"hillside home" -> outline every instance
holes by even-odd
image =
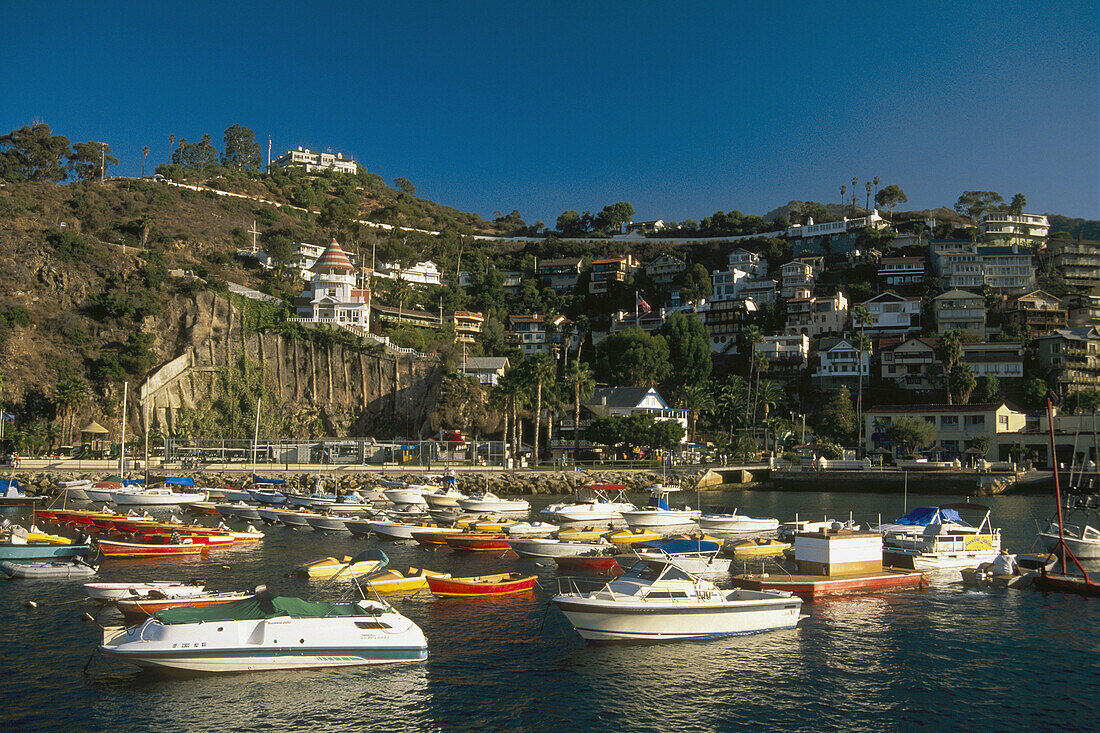
[[[787,301],[787,317],[785,334],[805,334],[811,337],[822,335],[839,333],[843,331],[849,315],[848,300],[843,292],[839,291],[831,295],[823,295],[807,298],[792,298]]]
[[[404,267],[399,263],[381,263],[374,274],[379,277],[390,279],[395,279],[399,278],[412,284],[421,285],[432,285],[437,286],[442,284],[442,273],[433,261],[423,261],[409,267]]]
[[[1001,241],[1007,243],[1018,243],[1028,246],[1047,237],[1050,227],[1048,217],[1044,215],[1021,213],[1014,213],[1003,211],[988,211],[982,214],[979,223],[979,229],[985,241]]]
[[[1001,402],[988,404],[946,405],[876,406],[866,411],[864,417],[865,449],[870,452],[878,448],[885,448],[897,455],[897,446],[890,444],[888,436],[889,426],[898,419],[904,417],[927,421],[936,427],[934,444],[921,452],[944,461],[958,459],[965,461],[973,456],[965,451],[972,448],[974,440],[980,437],[988,440],[988,449],[983,457],[994,461],[998,455],[997,435],[1022,432],[1026,425],[1026,413]]]
[[[879,262],[878,276],[881,283],[887,286],[896,286],[918,284],[924,282],[925,272],[925,261],[923,257],[883,257]]]
[[[976,377],[993,376],[1000,380],[1009,379],[1019,379],[1023,377],[1024,348],[1019,344],[1012,342],[988,342],[984,343],[962,343],[961,363],[968,365]]]
[[[581,271],[582,262],[581,258],[561,258],[544,260],[537,264],[536,273],[543,286],[548,287],[559,293],[572,292],[578,283]]]
[[[933,259],[946,289],[966,288],[980,291],[984,287],[1007,294],[1021,294],[1035,288],[1035,270],[1030,249],[1016,245],[980,246],[972,242],[947,249],[933,250]]]
[[[654,387],[601,387],[595,389],[589,398],[582,401],[582,408],[580,426],[582,432],[595,418],[616,415],[626,417],[636,414],[648,414],[656,420],[675,420],[685,429],[685,442],[689,412],[685,409],[671,408]],[[574,425],[572,408],[558,422],[557,439],[551,442],[554,448],[572,448]]]
[[[1067,327],[1072,327],[1096,325],[1100,326],[1100,295],[1071,294],[1064,297],[1061,301],[1061,305],[1067,312]]]
[[[910,337],[900,342],[880,342],[881,366],[881,377],[884,384],[891,384],[909,390],[924,392],[943,387],[943,367],[936,354],[937,339]]]
[[[552,317],[549,321],[543,315],[509,315],[505,327],[505,335],[508,342],[520,348],[524,354],[550,354],[560,350],[565,345],[571,351],[575,350],[579,342],[576,332],[571,332],[567,340],[564,332],[567,325],[572,326],[572,321],[561,315]]]
[[[938,333],[942,334],[955,329],[985,339],[986,311],[985,300],[982,295],[957,289],[945,292],[933,299],[933,312]]]
[[[1093,326],[1081,326],[1072,328],[1058,329],[1048,335],[1040,337],[1035,340],[1038,351],[1039,364],[1042,372],[1055,382],[1056,388],[1061,394],[1068,394],[1083,388],[1100,388],[1100,328]]]
[[[805,257],[789,262],[781,266],[781,297],[785,300],[798,297],[809,297],[818,276],[824,269],[824,257]]]
[[[810,348],[810,341],[808,336],[804,334],[765,336],[761,342],[755,344],[754,353],[764,355],[768,361],[768,367],[765,373],[769,376],[775,378],[791,379],[799,377],[808,364]]]
[[[708,303],[706,308],[699,310],[709,333],[711,352],[718,354],[737,354],[739,336],[749,324],[753,322],[758,314],[758,306],[754,301],[746,299],[733,299]]]
[[[464,343],[475,343],[480,335],[484,320],[484,315],[480,312],[455,311],[452,315],[450,319],[455,332],[457,342]]]
[[[306,173],[313,173],[331,171],[342,173],[357,174],[358,168],[356,161],[344,157],[342,153],[316,152],[299,147],[295,150],[289,150],[274,160],[271,164],[283,168],[298,167],[304,168]]]
[[[650,281],[656,285],[663,287],[671,286],[686,269],[686,262],[668,253],[656,257],[645,269],[646,274]]]
[[[462,373],[477,379],[479,383],[493,386],[497,385],[510,366],[509,360],[505,357],[466,357],[460,367]]]
[[[711,275],[712,285],[711,301],[714,302],[739,298],[743,285],[747,280],[747,272],[737,269],[732,269],[727,271],[713,271]]]
[[[853,330],[863,332],[870,337],[903,336],[913,333],[919,333],[922,328],[922,309],[920,297],[904,297],[892,292],[885,292],[858,305],[870,311],[871,323],[862,327],[858,323],[852,322]]]
[[[596,295],[607,294],[612,283],[620,283],[625,282],[632,272],[638,269],[638,263],[632,254],[627,256],[600,259],[594,260],[590,269],[589,293]]]
[[[1091,293],[1100,295],[1100,241],[1079,241],[1056,238],[1049,240],[1048,251],[1054,265],[1063,275],[1068,284],[1075,287],[1088,288]]]
[[[744,271],[752,278],[758,278],[764,276],[767,270],[767,261],[761,254],[748,251],[742,248],[739,248],[729,252],[727,260],[729,270],[735,269]]]
[[[870,383],[870,375],[871,349],[864,350],[861,360],[859,350],[850,338],[825,338],[818,345],[818,365],[813,375],[816,385],[823,389],[830,390],[845,386],[854,391],[858,389],[862,372],[862,383],[865,390]]]
[[[1005,322],[1015,324],[1031,336],[1043,335],[1067,326],[1068,315],[1060,300],[1040,289],[1020,296],[1010,298],[1001,306]]]
[[[742,298],[754,301],[758,306],[771,305],[775,305],[778,299],[779,285],[777,281],[769,279],[762,279],[760,280],[746,280],[741,283],[740,294]]]
[[[334,238],[314,263],[311,269],[311,278],[302,293],[294,299],[295,317],[289,320],[299,322],[348,324],[365,329],[369,328],[371,308],[370,291],[358,287],[356,269]]]

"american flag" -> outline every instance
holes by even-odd
[[[638,298],[638,305],[644,313],[648,314],[653,310],[646,300],[639,295]]]

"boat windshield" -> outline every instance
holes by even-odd
[[[659,579],[693,581],[692,577],[688,574],[674,565],[659,561],[643,561],[636,562],[628,571],[626,576],[652,582]]]

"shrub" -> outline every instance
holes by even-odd
[[[69,262],[81,261],[87,258],[92,252],[92,248],[85,237],[70,230],[60,230],[49,229],[46,234],[47,242],[52,245],[59,259]]]

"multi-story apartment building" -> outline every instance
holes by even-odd
[[[638,263],[632,254],[620,257],[598,259],[593,261],[590,272],[589,289],[589,294],[606,294],[609,290],[611,284],[624,282],[632,272],[638,268]]]
[[[303,167],[307,173],[322,172],[330,170],[335,172],[355,174],[359,171],[356,161],[346,158],[340,153],[330,153],[316,152],[299,147],[295,150],[289,150],[272,162],[272,165],[285,168],[294,167]]]
[[[825,334],[838,333],[843,331],[849,316],[848,300],[843,292],[839,291],[831,295],[824,295],[807,298],[792,298],[787,301],[787,318],[785,330],[787,334],[805,334],[812,337]]]
[[[789,262],[781,266],[781,297],[785,300],[798,297],[809,297],[817,278],[824,268],[824,257],[804,257]]]
[[[766,279],[760,280],[746,280],[741,285],[740,294],[742,298],[753,300],[758,306],[769,305],[773,305],[777,302],[779,287],[778,283],[774,280]]]
[[[943,384],[943,367],[936,354],[937,339],[911,337],[903,341],[890,343],[880,343],[882,381],[908,390],[923,392],[941,388]]]
[[[654,259],[645,269],[646,274],[649,280],[656,285],[663,287],[670,287],[686,269],[687,265],[684,261],[670,254],[665,253]]]
[[[987,211],[981,216],[979,224],[980,232],[986,241],[1018,242],[1026,246],[1035,241],[1047,237],[1049,230],[1049,219],[1044,215],[1022,213],[1016,214],[1003,211]]]
[[[774,378],[797,378],[808,365],[810,346],[809,337],[803,333],[798,335],[765,336],[761,342],[755,344],[754,353],[764,355],[768,361],[768,366],[766,374]]]
[[[711,275],[712,287],[712,302],[737,299],[741,296],[742,287],[747,281],[747,275],[745,271],[734,268],[726,271],[713,271]]]
[[[942,334],[955,329],[983,338],[985,337],[986,317],[985,299],[981,295],[962,290],[952,289],[933,299],[933,311],[938,333]]]
[[[1037,290],[1026,294],[1008,299],[1002,306],[1005,321],[1016,325],[1023,329],[1031,336],[1042,335],[1067,326],[1068,314],[1059,299],[1041,290]]]
[[[966,288],[977,290],[987,287],[995,291],[1012,294],[1021,294],[1035,288],[1035,270],[1030,249],[1017,244],[996,246],[983,246],[969,244],[950,249],[934,250],[934,259],[946,289]]]
[[[1092,241],[1081,241],[1056,238],[1049,240],[1048,251],[1054,266],[1060,270],[1068,284],[1077,287],[1089,288],[1092,293],[1100,295],[1100,242]]]
[[[505,335],[508,342],[519,347],[526,354],[550,354],[559,349],[566,347],[571,351],[577,347],[578,337],[575,332],[571,332],[567,340],[565,333],[565,326],[572,323],[569,319],[562,315],[555,316],[548,321],[543,315],[510,315],[507,319]]]
[[[1061,300],[1062,307],[1067,311],[1068,327],[1088,326],[1095,325],[1100,326],[1100,295],[1070,294]]]
[[[1024,348],[1019,344],[1012,342],[985,342],[981,343],[963,343],[960,362],[969,366],[976,377],[991,376],[1000,379],[1019,379],[1023,377]]]
[[[925,261],[923,257],[883,257],[879,262],[878,274],[880,282],[888,286],[896,286],[916,284],[923,282],[925,275]]]
[[[442,284],[442,273],[433,261],[423,261],[409,267],[404,267],[399,263],[381,263],[375,273],[379,277],[391,279],[399,278],[413,284],[438,286]]]
[[[728,255],[728,270],[736,269],[744,271],[752,278],[758,278],[764,276],[767,270],[767,261],[761,254],[747,251],[741,247],[732,251]]]
[[[475,343],[480,335],[484,321],[484,315],[480,312],[455,311],[451,316],[451,320],[456,336],[456,341],[463,343]]]
[[[1053,380],[1061,394],[1068,394],[1083,388],[1100,388],[1100,328],[1093,326],[1081,326],[1071,328],[1059,329],[1050,334],[1036,339],[1040,367],[1044,374]]]
[[[874,337],[899,336],[920,332],[922,328],[922,311],[920,297],[904,297],[892,292],[885,292],[857,305],[868,310],[871,315],[871,323],[861,327],[853,318],[852,329],[858,332],[862,330],[866,335]]]
[[[578,283],[581,271],[582,262],[581,258],[561,258],[557,259],[548,259],[538,263],[536,274],[543,285],[552,289],[559,294],[573,291]]]
[[[866,388],[870,382],[871,349],[865,349],[862,354],[862,359],[858,348],[848,338],[828,338],[822,340],[818,346],[818,366],[813,375],[817,385],[824,389],[832,389],[846,386],[853,390],[858,389],[862,371],[862,384]]]
[[[876,406],[865,411],[865,447],[868,452],[887,446],[889,425],[900,418],[914,418],[935,425],[936,431],[933,444],[920,450],[927,455],[938,455],[941,460],[964,459],[970,458],[966,451],[974,446],[974,441],[980,437],[988,440],[988,448],[985,457],[995,459],[998,453],[997,435],[1022,432],[1026,425],[1026,414],[1002,402],[987,404],[951,405]],[[890,446],[896,456],[897,446]]]
[[[718,354],[738,354],[738,344],[740,335],[744,330],[758,315],[757,303],[748,299],[729,299],[731,300],[713,301],[700,311],[710,336],[711,352]]]

